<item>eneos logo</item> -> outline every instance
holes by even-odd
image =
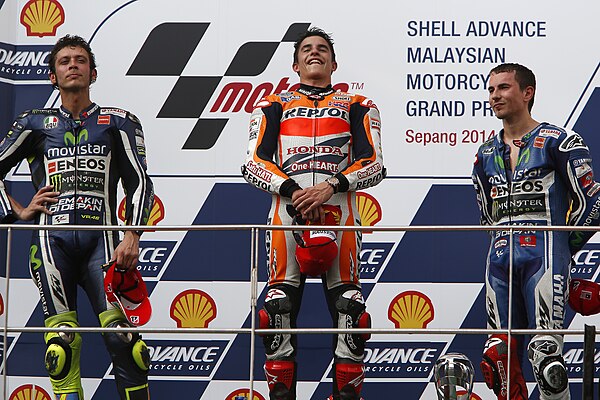
[[[434,319],[434,309],[431,300],[423,293],[416,291],[408,291],[398,294],[391,302],[388,309],[388,319],[393,322],[396,328],[407,329],[412,328],[419,329],[426,328],[428,324]]]
[[[382,210],[381,206],[377,200],[371,195],[367,193],[363,192],[356,192],[356,203],[360,217],[361,217],[362,226],[373,226],[381,220],[382,216]],[[364,231],[364,233],[372,233],[372,231]]]
[[[164,205],[161,199],[155,194],[153,204],[149,214],[147,225],[152,226],[157,225],[160,221],[164,219],[165,214],[165,210]],[[123,198],[119,205],[118,212],[118,216],[121,221],[125,222],[126,206],[126,198]],[[145,232],[151,232],[150,230]]]
[[[243,389],[239,389],[234,391],[225,397],[225,400],[248,400],[250,396],[250,391],[247,387]],[[265,400],[265,397],[255,390],[253,390],[253,400]]]
[[[62,5],[56,0],[31,0],[26,3],[21,12],[20,19],[21,24],[25,26],[27,31],[27,36],[36,36],[40,37],[49,36],[55,36],[57,28],[65,22],[65,14]]]
[[[37,385],[30,384],[26,384],[20,386],[13,391],[10,396],[8,400],[52,400],[52,397],[41,387]]]
[[[197,289],[190,289],[182,292],[175,297],[171,304],[170,311],[170,316],[177,324],[177,328],[207,328],[210,322],[216,318],[217,314],[217,307],[215,302],[209,294]]]
[[[0,293],[0,316],[4,314],[4,304],[3,297]]]

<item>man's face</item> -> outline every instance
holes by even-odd
[[[505,119],[528,111],[528,104],[532,97],[534,92],[533,87],[528,87],[521,91],[518,83],[515,78],[515,71],[507,72],[494,73],[490,75],[489,85],[488,89],[489,95],[489,102],[497,118],[501,119]]]
[[[332,52],[326,40],[319,36],[310,36],[302,41],[298,49],[298,60],[293,65],[293,70],[298,73],[302,82],[310,84],[321,83],[323,82],[327,84],[331,83],[331,75],[337,68],[337,63],[332,60]]]
[[[90,71],[90,62],[88,54],[86,50],[80,47],[76,47],[66,46],[57,53],[55,64],[56,74],[50,73],[50,79],[53,84],[58,86],[60,90],[74,91],[89,87],[90,83],[96,78],[96,70]]]

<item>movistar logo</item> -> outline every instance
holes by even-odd
[[[66,146],[70,146],[69,145],[73,146],[83,141],[87,141],[88,139],[88,133],[87,129],[83,129],[77,134],[77,138],[72,132],[69,131],[65,132],[64,137],[64,142]]]
[[[520,165],[522,162],[527,163],[529,162],[530,154],[530,149],[528,148],[521,153],[520,153],[517,164]]]
[[[38,246],[34,245],[33,244],[30,248],[30,264],[32,268],[34,271],[38,269],[41,265],[41,261],[37,256]]]
[[[495,164],[501,169],[505,169],[504,162],[503,158],[499,155],[496,155],[494,158]]]

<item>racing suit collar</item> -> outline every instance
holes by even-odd
[[[87,108],[82,111],[77,119],[82,120],[86,119],[98,109],[99,107],[97,104],[92,102]],[[72,119],[73,117],[72,113],[61,105],[59,109],[61,114],[66,118]]]
[[[307,96],[310,98],[315,97],[321,99],[335,91],[331,85],[327,85],[329,86],[323,88],[319,87],[312,86],[304,84],[300,84],[300,86],[297,90],[298,92]]]
[[[536,136],[542,126],[547,125],[547,123],[543,122],[537,125],[531,130],[523,135],[523,137],[519,140],[514,140],[515,144],[519,147],[524,147],[530,140]],[[495,139],[497,144],[501,146],[504,144],[504,129],[501,129]]]

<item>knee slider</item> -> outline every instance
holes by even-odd
[[[550,396],[563,393],[568,387],[568,377],[562,354],[562,340],[550,335],[540,335],[533,338],[530,342],[528,348],[528,357],[532,365],[535,376],[541,392],[547,396]]]
[[[137,367],[143,371],[148,371],[150,364],[150,357],[148,348],[146,344],[142,339],[140,334],[136,332],[131,332],[115,333],[111,332],[109,333],[105,333],[105,337],[110,348],[117,356],[122,356],[131,357]],[[107,327],[114,328],[122,327],[123,328],[130,328],[133,326],[125,321],[113,321],[107,325]]]
[[[371,323],[370,316],[366,311],[366,307],[365,302],[360,291],[356,289],[352,289],[344,292],[338,297],[335,303],[336,310],[338,313],[338,328],[371,328]],[[350,350],[355,354],[363,354],[365,343],[370,338],[370,334],[345,334],[345,341]]]
[[[75,339],[75,334],[67,334],[63,332],[59,332],[56,336],[50,338],[47,342],[47,348],[45,354],[45,367],[50,377],[56,380],[60,380],[66,377],[71,367],[71,362],[73,354],[71,346]],[[70,325],[62,324],[59,326],[68,326]]]
[[[265,298],[264,308],[259,311],[259,327],[263,329],[274,328],[291,328],[291,322],[292,302],[286,292],[278,288],[271,288],[268,292]],[[273,335],[264,335],[263,340],[267,354],[271,354],[277,351],[281,344],[283,339],[283,334],[275,334]]]
[[[79,357],[82,341],[81,335],[78,333],[60,332],[50,332],[45,334],[45,339],[47,347],[45,354],[45,367],[50,377],[55,380],[61,380],[67,377],[73,368],[79,369]],[[75,313],[66,313],[66,315],[61,314],[51,317],[46,321],[46,325],[53,328],[68,327],[79,327],[76,318]]]

